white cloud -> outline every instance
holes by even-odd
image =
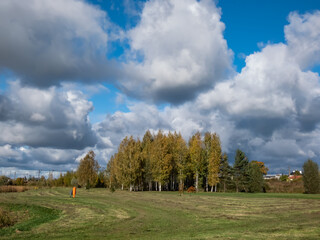
[[[228,50],[226,41],[223,37],[224,25],[220,20],[220,10],[216,8],[213,2],[205,0],[201,1],[189,0],[167,0],[165,1],[153,0],[146,3],[141,15],[141,20],[137,26],[128,33],[131,50],[129,54],[132,60],[126,66],[127,75],[122,84],[126,92],[132,95],[157,101],[166,101],[174,103],[180,103],[195,97],[196,93],[212,85],[222,79],[227,70],[230,70],[230,62],[232,55],[232,51]]]
[[[285,26],[285,37],[288,43],[289,48],[291,53],[294,60],[298,62],[302,69],[306,69],[320,63],[320,12],[318,9],[316,12],[300,15],[296,12],[291,13],[288,19],[290,23],[289,25]]]
[[[87,146],[92,146],[97,142],[95,134],[91,129],[91,125],[88,119],[88,114],[93,108],[92,102],[89,102],[80,91],[74,91],[70,90],[64,91],[60,88],[53,87],[41,90],[36,88],[21,86],[19,82],[12,82],[10,88],[0,99],[0,106],[3,110],[1,113],[0,129],[3,134],[0,135],[0,144],[11,144],[26,145],[36,147],[40,147],[75,148],[80,149]],[[1,107],[3,105],[10,107]]]

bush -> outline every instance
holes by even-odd
[[[9,215],[9,213],[8,212],[3,210],[0,207],[0,228],[1,228],[13,225],[14,223],[14,222]]]
[[[188,194],[189,193],[195,193],[196,191],[195,187],[191,186],[187,189]]]
[[[309,159],[309,160],[306,161],[303,166],[303,179],[305,191],[305,193],[313,193],[311,194],[319,193],[320,191],[320,180],[318,164]]]

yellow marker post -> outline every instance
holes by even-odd
[[[73,198],[75,198],[76,192],[76,187],[73,187]]]

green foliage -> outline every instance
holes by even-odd
[[[264,184],[263,173],[261,170],[261,166],[255,161],[251,162],[250,161],[249,168],[249,183],[248,181],[249,192],[262,192]]]
[[[247,191],[248,184],[249,180],[249,162],[245,154],[245,153],[238,149],[236,152],[234,167],[234,178],[237,192],[240,191]]]
[[[0,177],[0,186],[7,185],[10,179],[9,177],[3,175],[1,176]]]
[[[232,175],[233,173],[232,168],[229,164],[228,161],[228,157],[226,153],[224,153],[221,158],[221,161],[219,175],[220,181],[222,184],[223,188],[223,192],[226,192],[227,188],[227,187],[232,180]]]
[[[309,159],[304,163],[303,168],[303,179],[305,191],[307,193],[313,193],[311,194],[319,193],[320,191],[320,181],[319,168],[317,163],[312,161],[312,160]]]
[[[23,178],[17,178],[15,181],[15,185],[21,186],[25,185],[24,184],[25,179]]]
[[[288,175],[281,175],[280,177],[280,181],[288,181]]]

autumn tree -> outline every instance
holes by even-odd
[[[152,152],[153,137],[149,130],[144,134],[144,136],[141,144],[142,150],[142,162],[144,166],[145,171],[144,172],[143,179],[147,182],[149,191],[153,190],[152,189],[152,183],[153,179],[152,172],[153,165]]]
[[[318,193],[320,192],[320,182],[319,169],[318,164],[310,159],[309,159],[304,163],[303,168],[303,179],[305,191],[305,193],[309,193],[313,194]]]
[[[186,177],[186,172],[187,164],[186,159],[187,161],[187,151],[188,151],[186,142],[185,141],[181,135],[180,133],[176,133],[175,131],[174,136],[174,140],[173,155],[174,161],[176,165],[178,177],[179,185],[179,189],[181,189],[181,191],[184,187],[184,181]]]
[[[219,174],[221,158],[221,147],[220,140],[218,135],[214,133],[211,138],[211,148],[209,157],[208,170],[208,182],[210,186],[211,184],[211,192],[213,192],[213,186],[215,186],[215,191],[217,191],[217,183],[219,183]]]
[[[169,179],[169,176],[172,169],[172,164],[171,166],[172,159],[172,155],[169,151],[169,145],[168,138],[163,134],[161,130],[160,130],[156,136],[154,141],[153,148],[153,156],[155,165],[153,169],[153,174],[154,178],[156,181],[159,188],[159,191],[162,191],[162,185],[168,183]]]
[[[189,151],[192,164],[192,167],[195,174],[195,186],[197,193],[199,189],[199,175],[201,172],[201,167],[203,158],[202,151],[202,147],[201,134],[198,132],[197,132],[190,138],[189,143]]]
[[[264,162],[260,161],[256,161],[254,160],[250,162],[253,163],[259,166],[260,168],[260,170],[263,175],[267,175],[267,172],[270,170],[265,166]]]
[[[95,159],[95,154],[91,149],[83,159],[81,159],[77,170],[77,177],[79,185],[83,187],[90,188],[90,186],[93,186],[96,180],[99,168],[100,168],[98,163]]]

